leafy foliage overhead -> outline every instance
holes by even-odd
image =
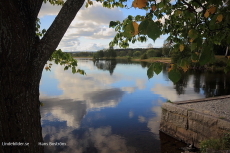
[[[82,75],[86,75],[85,71],[80,69],[76,69],[77,65],[77,60],[75,59],[68,53],[63,52],[61,49],[60,49],[54,51],[49,60],[50,62],[53,61],[57,64],[64,65],[64,70],[69,70],[67,69],[71,68],[73,74],[78,73]],[[40,20],[41,19],[37,18],[36,25],[36,30],[35,32],[36,36],[40,38],[44,36],[46,32],[46,29],[40,29]],[[64,3],[64,1],[62,0],[43,0],[44,3],[46,3],[48,2],[53,5],[63,5]],[[49,63],[47,62],[44,68],[45,70],[50,71],[51,69],[52,63]]]
[[[183,59],[177,63],[174,63],[176,68],[180,68],[185,72],[187,71],[188,67],[186,60],[204,65],[213,61],[214,57],[214,53],[213,46],[216,45],[229,46],[230,42],[230,0],[175,0],[176,1],[168,0],[134,0],[130,4],[128,0],[96,0],[97,2],[101,2],[104,7],[111,8],[115,7],[126,8],[135,7],[133,8],[146,10],[146,15],[138,15],[134,16],[130,15],[123,21],[111,21],[109,26],[115,29],[117,33],[113,40],[110,42],[110,46],[117,45],[122,48],[127,48],[130,43],[134,43],[137,41],[144,42],[149,38],[155,41],[161,35],[168,34],[167,42],[172,46],[173,51],[177,51],[182,54],[185,50],[185,46],[190,46],[191,50],[191,58]],[[44,0],[44,2],[49,2],[52,4],[62,5],[64,0]],[[93,1],[87,0],[86,3],[86,7],[93,5]],[[44,31],[37,34],[41,36],[46,32]],[[177,71],[176,71],[171,74],[177,75]],[[228,71],[228,67],[224,70]]]
[[[230,0],[177,0],[173,1],[169,0],[133,0],[132,4],[129,4],[127,0],[95,0],[102,2],[103,6],[108,8],[115,7],[128,8],[133,7],[137,9],[142,9],[147,11],[146,15],[139,15],[135,16],[129,15],[124,21],[111,21],[109,26],[114,28],[117,33],[113,40],[110,43],[111,46],[117,45],[124,48],[128,47],[130,43],[135,43],[137,40],[142,42],[149,38],[155,41],[160,35],[167,34],[169,35],[167,41],[171,44],[174,51],[184,52],[184,46],[191,46],[191,56],[188,60],[199,63],[201,66],[213,61],[214,57],[213,45],[229,46],[230,42]],[[183,64],[182,69],[186,70],[186,66]],[[177,75],[177,71],[173,71],[173,75]],[[89,0],[87,3],[94,3]],[[138,25],[138,31],[135,29]],[[179,80],[174,78],[173,78],[173,80]]]
[[[48,61],[46,65],[45,64],[45,69],[50,71],[50,69],[52,65],[51,61],[54,61],[56,65],[57,64],[64,65],[64,70],[68,70],[69,68],[71,69],[73,74],[76,73],[78,73],[82,75],[86,75],[85,71],[80,69],[76,69],[77,65],[77,61],[68,53],[66,53],[62,52],[60,49],[55,51],[54,52],[51,56],[49,60],[50,63],[48,65]]]

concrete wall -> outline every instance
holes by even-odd
[[[181,140],[185,142],[190,144],[194,144],[195,147],[199,147],[199,142],[206,139],[215,138],[219,138],[223,136],[223,134],[230,131],[230,122],[227,120],[222,119],[204,114],[200,112],[186,108],[183,107],[183,105],[179,105],[171,103],[166,103],[162,104],[162,114],[160,126],[160,131],[161,131],[179,140]]]

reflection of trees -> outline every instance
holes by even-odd
[[[168,76],[168,71],[167,71],[169,67],[169,64],[163,64],[162,68],[162,72],[163,76],[165,79],[165,80],[169,81]]]
[[[203,82],[203,76],[202,71],[193,71],[194,73],[193,72],[194,76],[193,84],[194,86],[194,90],[196,93],[200,93],[200,90],[202,86]]]
[[[181,76],[180,80],[176,83],[175,84],[175,88],[176,90],[178,95],[183,94],[185,94],[185,89],[187,86],[189,79],[189,72],[185,72],[187,73],[183,73]]]
[[[211,97],[215,96],[226,95],[230,94],[229,85],[230,87],[230,82],[228,78],[230,77],[230,75],[229,74],[225,74],[220,72],[206,72],[204,75],[203,87],[202,88],[206,97]]]
[[[110,75],[112,75],[117,63],[116,60],[96,60],[95,59],[94,64],[97,68],[106,71],[104,70],[108,70],[110,73]]]
[[[145,62],[141,61],[140,63],[143,69],[144,68],[148,65],[148,62]]]
[[[222,72],[208,72],[194,71],[194,82],[193,80],[194,87],[194,91],[198,93],[202,92],[199,90],[203,88],[204,94],[206,97],[210,97],[217,96],[226,95],[230,94],[229,88],[230,82],[225,78],[229,78],[229,74],[227,75]]]
[[[175,84],[175,88],[177,92],[178,95],[183,94],[185,94],[185,88],[187,87],[189,79],[191,78],[192,79],[193,77],[192,84],[193,82],[194,91],[197,93],[202,93],[201,88],[203,91],[202,95],[203,93],[205,96],[206,97],[210,97],[217,96],[226,95],[230,94],[230,90],[229,89],[230,85],[230,81],[226,78],[230,78],[230,74],[224,74],[224,72],[212,72],[194,71],[190,70],[185,73],[182,72],[181,75],[181,79],[176,83]],[[167,65],[165,65],[167,64],[163,65],[163,70],[162,72],[164,77],[168,78]]]

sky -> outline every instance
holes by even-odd
[[[87,9],[84,4],[72,22],[60,43],[57,49],[61,49],[66,52],[79,51],[96,51],[109,48],[109,42],[112,40],[116,33],[114,29],[109,27],[110,21],[117,21],[117,20],[121,21],[125,19],[129,15],[145,15],[147,11],[136,9],[131,7],[131,1],[127,1],[130,2],[126,5],[130,6],[129,9],[114,8],[110,9],[102,7],[102,4],[98,2],[94,2],[93,6],[89,6]],[[48,29],[51,24],[60,10],[61,6],[54,6],[48,3],[43,3],[43,4],[38,16],[41,22],[41,29]],[[145,43],[137,42],[133,44],[131,42],[129,48],[147,48],[148,44],[152,44],[154,48],[162,47],[163,43],[167,36],[162,36],[155,41],[148,39]],[[114,46],[114,48],[119,48],[118,46]]]

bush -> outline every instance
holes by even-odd
[[[135,51],[137,52],[134,52],[133,56],[138,57],[142,54],[141,53],[140,51]]]
[[[131,57],[129,56],[128,55],[127,60],[131,60]]]
[[[154,52],[156,52],[152,49],[148,49],[150,50],[147,50],[147,53],[148,57],[154,57]]]
[[[216,59],[214,63],[213,62],[214,66],[221,67],[225,67],[227,64],[227,60],[223,59]]]
[[[226,133],[223,138],[219,139],[212,139],[201,141],[200,145],[200,149],[202,153],[205,153],[207,149],[218,150],[229,150],[230,148],[230,134],[228,133]]]
[[[146,53],[145,53],[141,55],[141,59],[148,59],[148,57]]]
[[[153,57],[159,57],[163,56],[162,52],[159,50],[158,50],[154,52]]]

